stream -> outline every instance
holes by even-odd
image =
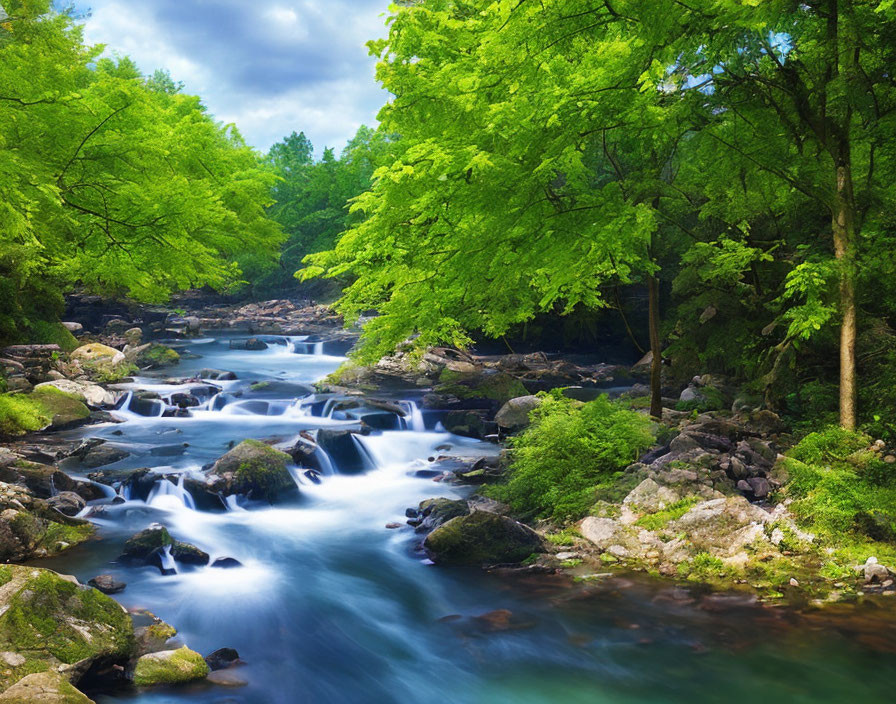
[[[246,664],[235,671],[249,684],[235,690],[203,683],[178,688],[91,695],[101,704],[206,702],[260,704],[311,702],[356,704],[442,701],[454,704],[644,702],[871,702],[891,701],[896,671],[892,622],[868,607],[845,621],[860,624],[861,638],[838,622],[806,620],[790,610],[755,607],[745,598],[703,594],[699,590],[637,576],[606,577],[575,583],[566,576],[495,575],[433,566],[416,550],[421,537],[405,524],[404,510],[431,496],[466,497],[471,489],[432,481],[425,471],[430,457],[449,454],[468,456],[497,453],[498,446],[442,432],[437,414],[418,411],[419,389],[402,395],[408,416],[357,440],[357,457],[317,457],[321,476],[293,472],[302,497],[295,505],[253,506],[232,499],[218,511],[196,510],[196,500],[179,484],[161,478],[147,497],[107,505],[94,520],[102,537],[40,565],[87,579],[108,572],[129,584],[115,599],[128,608],[146,608],[176,627],[184,644],[204,654],[225,646],[237,649]],[[357,427],[353,420],[302,389],[339,367],[345,350],[296,338],[267,338],[268,350],[231,350],[231,336],[181,342],[184,360],[169,373],[186,378],[207,367],[235,373],[236,380],[210,381],[222,391],[207,390],[207,401],[187,417],[160,417],[149,401],[138,408],[127,399],[118,414],[126,422],[82,428],[78,437],[101,437],[133,453],[111,468],[152,467],[166,474],[195,472],[245,438],[293,437],[304,429]],[[164,524],[175,538],[197,545],[212,557],[233,557],[243,565],[233,569],[177,565],[177,573],[165,577],[155,567],[129,567],[113,563],[127,537],[155,522]],[[167,394],[175,390],[163,378],[143,377],[128,388]],[[890,639],[874,639],[875,627],[885,630]],[[65,470],[84,476],[88,471],[73,464]],[[386,530],[388,522],[401,522],[402,529]]]

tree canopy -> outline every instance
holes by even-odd
[[[79,27],[68,14],[52,11],[47,0],[16,0],[4,3],[9,16],[0,29],[0,265],[4,298],[9,302],[0,318],[0,337],[13,340],[32,319],[51,317],[58,307],[59,291],[78,285],[97,292],[128,295],[144,301],[163,301],[173,290],[208,285],[222,290],[273,266],[283,233],[266,214],[276,176],[233,126],[215,123],[198,97],[182,94],[182,87],[161,71],[146,80],[131,60],[101,58],[103,47],[86,47]]]
[[[301,276],[354,276],[339,306],[351,318],[374,306],[381,315],[366,326],[362,354],[375,358],[411,335],[423,346],[440,342],[467,345],[474,330],[497,336],[539,311],[605,306],[608,283],[647,283],[657,304],[661,285],[671,306],[663,317],[664,340],[652,339],[654,351],[724,367],[757,376],[770,403],[787,395],[780,373],[784,367],[818,371],[830,349],[839,349],[840,422],[849,428],[856,423],[856,349],[861,315],[880,320],[875,296],[863,296],[861,285],[893,267],[888,229],[892,208],[894,82],[889,72],[896,46],[896,11],[889,0],[767,0],[614,0],[596,3],[589,0],[430,0],[395,7],[388,38],[369,45],[379,59],[378,78],[395,98],[380,112],[383,128],[402,137],[398,159],[376,171],[373,189],[355,200],[353,210],[360,218],[330,251],[309,258]]]

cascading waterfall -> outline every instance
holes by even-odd
[[[171,553],[171,545],[167,545],[158,552],[162,572],[167,575],[176,574],[178,573],[176,563]]]
[[[196,510],[195,501],[191,494],[184,488],[185,474],[180,474],[176,483],[172,483],[168,478],[162,478],[157,481],[153,487],[146,501],[148,505],[165,508],[170,507],[180,508],[184,507],[191,510]]]

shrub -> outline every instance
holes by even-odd
[[[836,428],[830,428],[807,436],[789,452],[784,464],[790,478],[785,491],[793,500],[792,511],[815,531],[829,535],[862,534],[879,539],[893,533],[893,525],[896,521],[896,487],[888,467],[869,447],[872,438],[864,434]]]
[[[511,441],[512,461],[507,484],[492,488],[492,492],[520,513],[560,520],[578,518],[586,514],[597,497],[598,487],[637,458],[652,442],[651,424],[646,416],[626,409],[604,396],[585,404],[564,397],[557,391],[542,395],[543,403],[531,413],[532,425],[523,433]]]

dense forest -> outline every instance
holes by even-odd
[[[143,697],[143,687],[201,681],[248,691],[246,702],[280,701],[298,682],[319,701],[389,701],[444,694],[467,676],[479,701],[592,701],[596,681],[622,692],[606,701],[653,701],[659,686],[674,701],[713,701],[731,678],[744,696],[795,697],[786,676],[753,677],[767,662],[837,670],[843,681],[799,684],[808,701],[845,701],[861,680],[863,700],[881,701],[874,662],[892,665],[892,607],[896,576],[896,3],[890,0],[403,0],[384,9],[385,35],[366,44],[387,97],[374,127],[361,125],[345,146],[313,144],[304,125],[260,150],[173,75],[85,41],[85,17],[47,0],[0,0],[0,442],[0,562],[52,559],[52,568],[88,576],[110,561],[114,573],[94,576],[83,600],[53,572],[0,564],[0,702],[23,683],[64,693]],[[590,649],[614,641],[643,648],[621,677],[592,662]],[[229,646],[202,657],[160,618],[181,618],[193,643],[233,637],[250,666]],[[679,657],[684,646],[719,659],[703,673]],[[767,629],[793,630],[798,648],[768,644]],[[121,597],[133,619],[98,594],[124,592],[123,574],[134,586]],[[177,699],[218,701],[199,688],[177,690]],[[350,675],[330,666],[348,653],[357,667]],[[705,636],[708,617],[724,623],[724,636]],[[772,619],[766,607],[786,603],[794,609]],[[729,630],[751,634],[726,651]],[[286,652],[299,664],[287,672],[278,664]],[[102,636],[85,638],[70,616]],[[656,630],[672,611],[682,623]]]

